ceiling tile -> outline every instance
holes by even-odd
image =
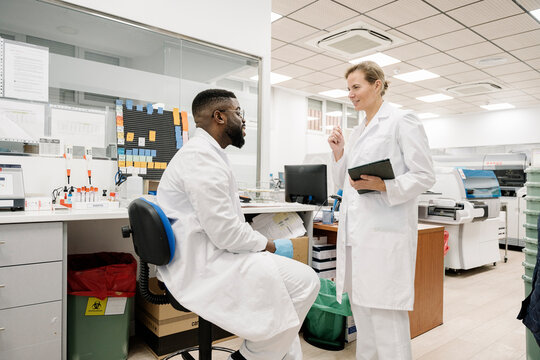
[[[363,13],[374,9],[382,6],[395,0],[364,0],[360,1],[356,0],[335,0],[335,2],[339,3],[348,7],[358,12]]]
[[[466,29],[460,30],[424,40],[424,42],[442,51],[459,48],[468,45],[478,43],[485,41],[481,37],[474,33],[470,30]]]
[[[442,76],[445,76],[464,72],[469,71],[475,69],[469,65],[462,62],[457,62],[459,63],[455,63],[429,69],[428,70]]]
[[[504,50],[509,51],[519,49],[536,45],[538,45],[538,39],[540,39],[540,29],[538,30],[531,31],[524,33],[510,36],[494,40],[492,41],[504,49]]]
[[[427,0],[427,2],[431,4],[438,9],[442,11],[446,11],[467,5],[474,2],[479,1],[477,0],[451,0],[453,1],[445,0]]]
[[[282,82],[279,83],[279,86],[287,87],[288,88],[297,89],[304,88],[308,86],[312,85],[312,84],[308,82],[295,79],[290,79],[292,80],[289,80]]]
[[[424,68],[422,69],[433,67],[444,65],[459,61],[443,53],[438,53],[430,55],[411,60],[407,62],[419,68]]]
[[[325,86],[319,85],[311,85],[304,88],[299,89],[301,90],[312,94],[317,94],[324,91],[331,90],[331,88]]]
[[[429,89],[421,88],[420,90],[416,91],[411,91],[407,92],[407,96],[413,97],[416,98],[423,96],[431,95],[435,93],[433,90]]]
[[[307,81],[315,84],[319,84],[327,82],[332,80],[336,80],[339,79],[335,76],[318,71],[317,72],[313,72],[309,74],[298,77],[296,77],[300,80]]]
[[[315,55],[315,53],[311,51],[304,49],[294,45],[289,44],[282,47],[272,52],[272,57],[276,59],[293,63],[311,56]]]
[[[472,70],[474,71],[470,71],[444,76],[447,78],[458,83],[466,83],[475,81],[484,80],[490,77],[489,75],[481,71],[477,70]]]
[[[394,75],[401,74],[418,70],[418,68],[407,63],[401,62],[391,65],[390,65],[383,67],[383,71],[387,77],[390,77]],[[394,79],[393,81],[398,81],[402,82],[398,79]]]
[[[412,92],[416,92],[424,89],[419,86],[412,84],[408,83],[401,85],[395,86],[391,88],[389,86],[389,89],[391,89],[393,93],[407,96],[411,97],[408,94]],[[392,81],[392,79],[389,80]]]
[[[384,53],[388,55],[396,58],[402,61],[404,61],[436,53],[437,50],[427,45],[420,42],[416,42],[411,44],[407,44],[402,46],[384,51]]]
[[[358,15],[358,13],[329,0],[319,0],[289,15],[288,17],[303,23],[320,29],[324,29],[337,23],[339,23]]]
[[[450,55],[455,57],[461,60],[466,60],[475,58],[484,57],[490,55],[500,53],[501,49],[489,42],[486,41],[479,43],[446,51]]]
[[[506,101],[510,103],[514,103],[518,102],[536,100],[533,96],[529,95],[522,95],[520,96],[510,97],[506,97],[505,100]]]
[[[314,2],[316,0],[293,0],[295,1],[287,0],[272,0],[272,11],[281,15],[285,16]]]
[[[316,70],[321,70],[335,66],[343,62],[321,54],[317,54],[317,55],[295,62],[299,65],[307,67]]]
[[[512,86],[517,89],[525,89],[529,88],[536,87],[540,86],[540,79],[533,79],[531,80],[530,80],[518,82],[513,83]]]
[[[539,105],[540,105],[540,99],[534,99],[536,100],[525,101],[513,102],[512,104],[516,106],[517,107],[523,108],[528,107],[535,107]]]
[[[529,60],[526,61],[526,62],[529,66],[535,69],[540,69],[540,58],[537,59]]]
[[[447,12],[448,15],[467,26],[472,26],[496,20],[523,12],[518,6],[511,1],[507,0],[484,0]]]
[[[528,11],[538,9],[540,8],[540,0],[519,0],[518,3],[522,6]]]
[[[320,85],[322,85],[327,86],[333,89],[338,89],[347,90],[347,85],[346,80],[341,78],[337,78],[337,79],[325,82]]]
[[[517,81],[521,81],[540,78],[540,73],[534,70],[528,70],[530,71],[526,71],[518,73],[502,75],[499,75],[497,78],[505,82],[511,83]]]
[[[287,65],[288,64],[287,62],[272,58],[271,61],[271,70],[273,71]]]
[[[537,46],[533,46],[525,48],[512,51],[510,52],[514,55],[521,60],[528,60],[533,59],[540,58],[540,45],[535,45]]]
[[[490,40],[520,33],[536,29],[538,28],[538,23],[528,14],[521,14],[476,26],[471,29]]]
[[[511,97],[517,97],[527,95],[522,92],[523,91],[517,90],[504,90],[500,91],[489,94],[493,99],[505,99]]]
[[[401,46],[405,44],[406,43],[411,43],[417,41],[414,38],[409,36],[402,31],[400,31],[395,29],[391,29],[386,31],[388,33],[395,36],[400,39],[404,42],[393,47]]]
[[[437,14],[437,10],[420,0],[399,0],[368,12],[367,15],[392,27],[397,27],[409,23]]]
[[[277,73],[295,78],[305,75],[309,73],[313,72],[313,70],[294,64],[289,64],[289,65],[282,67],[281,67]]]
[[[328,33],[328,31],[322,30],[316,32],[305,37],[299,39],[292,42],[292,44],[302,47],[308,50],[320,53],[324,52],[324,50],[318,47],[309,44],[310,40],[323,36]]]
[[[344,76],[346,72],[352,65],[348,63],[343,63],[329,68],[324,69],[323,72],[333,75],[334,75],[340,78],[344,79],[345,82]]]
[[[425,80],[419,83],[419,85],[425,88],[436,90],[438,89],[442,89],[446,87],[451,86],[456,84],[456,82],[442,77],[441,77],[433,79]]]
[[[538,87],[533,87],[525,89],[523,89],[523,92],[531,95],[535,95],[540,94],[540,86],[536,86]]]
[[[280,47],[285,45],[287,43],[273,38],[271,40],[271,49],[272,51]]]
[[[464,27],[444,14],[439,14],[413,23],[412,23],[399,27],[398,30],[402,31],[408,35],[420,40],[454,31],[465,28]]]
[[[525,71],[530,70],[529,66],[522,62],[515,62],[517,63],[513,63],[485,68],[482,70],[494,76],[509,74],[521,72]]]
[[[287,18],[282,18],[272,23],[272,37],[285,42],[291,42],[317,32],[317,29],[315,28]]]
[[[401,104],[401,101],[405,101],[411,99],[408,97],[395,93],[390,92],[391,88],[389,87],[385,96],[385,100],[387,100],[390,102]]]

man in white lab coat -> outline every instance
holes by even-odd
[[[319,280],[311,268],[297,261],[273,254],[276,245],[254,230],[245,221],[240,205],[236,182],[224,149],[230,145],[240,148],[244,145],[245,129],[244,113],[233,93],[225,90],[211,89],[199,93],[193,101],[192,110],[197,128],[194,135],[174,156],[161,179],[157,194],[158,203],[172,223],[176,239],[176,249],[172,263],[158,268],[158,274],[174,296],[182,305],[220,327],[245,339],[241,347],[230,359],[301,359],[302,355],[298,333],[300,327],[319,290]]]

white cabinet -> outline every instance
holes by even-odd
[[[0,359],[60,359],[62,355],[62,293],[63,273],[62,269],[63,239],[63,226],[61,222],[51,223],[31,223],[0,225]]]

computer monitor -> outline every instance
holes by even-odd
[[[288,202],[296,202],[306,204],[313,204],[322,205],[327,203],[327,166],[324,164],[316,164],[312,165],[284,165],[285,175],[285,200]]]

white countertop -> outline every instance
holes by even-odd
[[[444,225],[442,224],[432,224],[422,223],[418,223],[418,230],[432,229],[435,228],[444,227]]]
[[[123,219],[128,219],[128,213],[126,208],[121,208],[117,209],[81,210],[64,209],[49,211],[0,211],[0,224],[30,223],[41,222],[69,221],[92,220]],[[244,214],[251,214],[285,212],[314,211],[319,208],[315,205],[306,205],[294,203],[277,203],[249,204],[249,203],[242,207]]]

